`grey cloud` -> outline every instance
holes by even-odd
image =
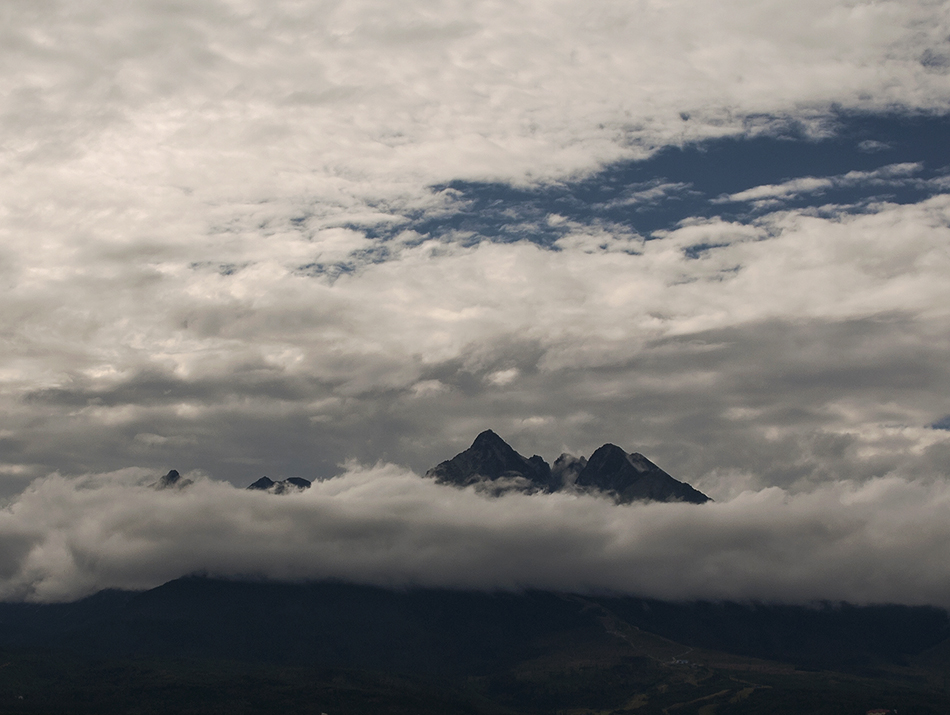
[[[280,370],[261,364],[230,365],[226,376],[207,375],[192,379],[185,379],[172,373],[155,370],[143,370],[107,387],[92,383],[85,386],[60,387],[26,392],[23,397],[25,403],[65,407],[100,407],[109,408],[129,405],[145,407],[179,404],[185,402],[205,404],[225,403],[234,398],[280,401],[303,401],[325,395],[326,391],[316,380],[282,374]]]
[[[908,473],[940,474],[939,466],[929,464],[923,435],[947,388],[943,343],[921,340],[918,323],[907,316],[847,322],[768,322],[656,341],[631,360],[580,372],[544,371],[537,366],[543,352],[538,345],[491,342],[478,346],[479,360],[449,362],[420,371],[419,380],[438,389],[418,391],[404,389],[345,398],[335,397],[331,385],[304,390],[289,377],[279,390],[238,379],[228,386],[180,385],[202,409],[192,416],[175,412],[182,395],[160,396],[153,404],[132,385],[117,391],[141,416],[103,433],[91,414],[85,428],[52,420],[42,426],[46,434],[58,434],[56,452],[70,454],[76,465],[94,465],[107,452],[116,468],[127,463],[217,465],[214,473],[239,483],[264,474],[326,477],[339,472],[338,464],[350,456],[370,463],[380,458],[406,464],[421,472],[462,448],[483,428],[492,427],[516,441],[518,448],[552,459],[564,450],[587,454],[607,440],[642,451],[679,478],[701,482],[725,471],[755,475],[760,484],[796,485],[838,478],[866,479],[900,469]],[[498,371],[516,370],[509,383],[489,380]],[[135,439],[141,433],[162,435],[169,441]],[[232,460],[249,460],[240,468]]]
[[[928,47],[920,56],[920,63],[932,71],[941,72],[945,73],[950,65],[950,56],[946,53],[941,53]]]
[[[946,430],[950,430],[950,415],[947,415],[934,422],[931,426],[934,429]]]

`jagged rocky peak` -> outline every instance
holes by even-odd
[[[276,494],[284,494],[298,492],[302,491],[311,487],[312,481],[297,477],[292,477],[279,481],[275,481],[266,476],[263,476],[247,487],[248,490],[256,490],[265,491]]]
[[[578,475],[574,485],[578,488],[606,492],[612,495],[619,504],[645,500],[672,502],[679,501],[698,504],[706,502],[709,498],[688,484],[677,480],[639,453],[627,453],[619,447],[608,443],[597,449],[591,456],[583,470]]]
[[[699,504],[709,501],[708,497],[689,485],[675,479],[639,453],[628,453],[616,445],[606,444],[594,452],[589,459],[564,453],[550,466],[538,455],[526,458],[518,453],[492,430],[486,430],[477,436],[471,447],[428,471],[426,475],[439,483],[460,487],[474,486],[477,491],[495,496],[512,491],[528,493],[565,491],[608,495],[618,503],[641,501],[685,502]]]
[[[181,489],[193,483],[193,480],[182,478],[180,474],[177,470],[172,469],[165,475],[150,486],[158,490],[171,489]]]
[[[478,435],[470,447],[453,458],[441,463],[427,472],[426,477],[435,478],[438,483],[464,487],[471,485],[486,487],[492,494],[512,490],[532,492],[537,491],[554,491],[557,486],[553,481],[550,465],[537,455],[527,458],[518,453],[492,430],[486,430]]]
[[[274,486],[275,482],[267,476],[263,476],[251,484],[246,488],[249,490],[268,490]]]

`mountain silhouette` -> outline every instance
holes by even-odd
[[[710,501],[708,497],[688,484],[677,480],[639,453],[629,454],[619,447],[608,443],[597,449],[587,461],[586,465],[577,476],[575,486],[582,489],[592,489],[611,494],[619,504],[643,500],[700,504]]]
[[[607,495],[620,504],[637,501],[685,502],[699,505],[711,499],[686,483],[677,480],[639,453],[628,453],[616,445],[606,444],[595,451],[589,459],[563,453],[555,462],[553,468],[539,456],[525,457],[516,451],[491,429],[481,432],[468,449],[430,469],[425,475],[441,483],[463,488],[473,485],[478,491],[496,496],[511,491],[528,493],[566,491]]]
[[[531,493],[539,491],[548,492],[556,490],[559,485],[553,480],[550,465],[537,455],[527,458],[518,453],[492,430],[485,430],[477,436],[471,447],[452,458],[427,471],[426,477],[435,478],[438,483],[462,487],[473,485],[487,487],[494,492],[513,490]]]
[[[173,489],[182,489],[194,483],[193,480],[182,478],[180,474],[177,470],[172,469],[165,475],[156,482],[151,485],[151,487],[158,490]]]
[[[312,483],[308,480],[297,477],[292,477],[279,481],[275,481],[266,476],[263,476],[247,487],[248,490],[254,490],[267,491],[276,494],[284,494],[302,491],[311,487]]]

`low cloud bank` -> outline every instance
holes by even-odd
[[[157,475],[136,469],[73,479],[54,475],[38,480],[0,512],[0,599],[48,602],[74,599],[107,587],[142,589],[191,573],[283,579],[337,579],[389,586],[423,585],[485,589],[533,588],[624,593],[668,599],[755,599],[800,603],[820,599],[950,606],[950,484],[943,480],[917,481],[888,476],[860,484],[841,481],[796,495],[775,487],[700,506],[661,503],[618,506],[604,499],[566,495],[509,495],[494,500],[440,485],[391,464],[367,468],[351,465],[343,476],[318,483],[303,493],[280,497],[201,478],[184,490],[148,488]]]

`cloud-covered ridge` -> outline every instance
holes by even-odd
[[[382,465],[369,469],[351,465],[344,476],[315,484],[308,491],[280,497],[202,478],[182,490],[153,490],[146,485],[156,477],[134,470],[75,478],[52,476],[39,480],[0,513],[0,597],[44,601],[71,600],[105,587],[147,588],[188,573],[292,579],[335,579],[391,586],[421,585],[484,589],[532,588],[627,593],[670,599],[760,599],[790,603],[820,599],[950,605],[950,487],[944,481],[917,482],[887,477],[860,484],[838,481],[795,496],[777,488],[745,492],[727,501],[702,505],[651,503],[622,506],[591,496],[513,494],[493,499],[438,484],[397,467]]]

